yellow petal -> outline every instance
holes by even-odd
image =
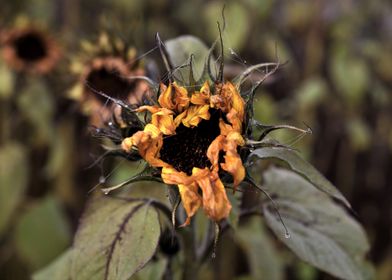
[[[161,135],[161,133],[159,129],[159,128],[152,124],[147,124],[144,129],[144,132],[152,136],[151,137],[151,138],[155,138]]]
[[[192,106],[188,108],[186,112],[187,112],[186,117],[182,119],[182,122],[184,126],[189,127],[194,127],[198,125],[201,121],[202,119],[206,120],[210,120],[209,105],[201,105],[199,106]]]

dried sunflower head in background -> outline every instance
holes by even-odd
[[[42,29],[27,24],[22,26],[18,26],[2,31],[0,40],[1,42],[2,48],[1,52],[4,60],[10,67],[17,71],[21,71],[34,74],[47,74],[55,67],[61,56],[60,48],[53,38],[47,32]]]
[[[142,80],[132,78],[144,75],[144,71],[140,61],[135,61],[136,57],[136,50],[130,47],[123,41],[118,38],[110,38],[106,33],[102,33],[96,42],[83,41],[81,44],[82,48],[81,52],[74,58],[71,64],[71,71],[76,75],[78,80],[71,90],[69,96],[80,103],[82,110],[90,119],[90,124],[97,126],[101,126],[111,118],[115,105],[111,106],[106,99],[95,92],[100,92],[129,104],[139,104],[144,96],[148,93],[149,89],[147,83]]]

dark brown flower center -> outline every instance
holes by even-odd
[[[14,45],[17,56],[21,59],[30,62],[34,62],[39,60],[43,58],[47,55],[47,45],[43,38],[38,34],[32,33],[28,33],[14,40]]]
[[[215,138],[220,134],[219,121],[221,113],[220,110],[210,109],[211,116],[210,120],[202,120],[197,127],[189,128],[181,124],[176,130],[176,134],[171,136],[166,136],[163,142],[163,146],[160,152],[160,158],[174,167],[176,170],[184,172],[191,176],[193,167],[203,168],[212,166],[207,156],[207,149]]]
[[[100,91],[111,97],[116,98],[122,100],[126,100],[129,94],[135,87],[135,83],[131,83],[121,76],[121,74],[116,68],[108,69],[106,67],[102,67],[97,69],[93,69],[88,75],[86,79],[90,87],[98,91]],[[101,101],[103,103],[107,102],[106,98],[100,95],[96,95]]]

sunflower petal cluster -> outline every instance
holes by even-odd
[[[187,215],[187,219],[183,225],[188,225],[192,216],[202,207],[208,217],[214,221],[220,221],[228,216],[232,207],[226,193],[225,187],[221,179],[221,174],[229,174],[232,178],[232,183],[234,190],[245,177],[245,169],[238,151],[245,143],[242,133],[245,114],[245,103],[235,86],[229,82],[215,84],[212,90],[208,82],[204,82],[203,87],[190,93],[185,87],[179,85],[174,81],[167,85],[161,84],[159,97],[156,105],[144,105],[134,110],[139,113],[144,112],[151,114],[150,122],[145,125],[144,129],[123,140],[121,146],[127,152],[137,151],[151,166],[159,169],[163,182],[169,185],[177,185],[182,203]],[[199,135],[209,135],[209,128],[211,124],[211,129],[218,128],[217,136],[207,142],[206,149],[201,148],[201,153],[190,153],[186,151],[198,149],[197,145],[205,140]],[[184,149],[179,151],[170,151],[176,148],[165,144],[175,137],[179,144],[177,149]],[[195,162],[194,166],[189,166],[182,168],[178,161]],[[170,157],[174,154],[182,154],[178,160]],[[195,147],[188,147],[182,143],[189,143]],[[200,127],[208,131],[199,132]],[[194,138],[187,139],[183,137]]]

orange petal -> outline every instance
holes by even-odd
[[[185,110],[185,111],[175,117],[177,118],[174,119],[174,123],[177,128],[180,124],[181,124],[183,119],[185,118],[187,114],[187,110]]]
[[[180,113],[185,109],[187,108],[189,104],[189,100],[188,93],[186,89],[186,88],[178,86],[176,83],[171,83],[166,89],[165,87],[161,85],[161,94],[158,99],[159,104],[164,108],[172,110],[176,110],[179,114]]]
[[[202,87],[200,91],[201,92],[196,92],[192,94],[191,99],[191,103],[197,105],[209,105],[210,103],[210,90],[208,82],[206,81]]]
[[[166,114],[162,111],[152,114],[152,118],[151,123],[159,129],[162,133],[166,135],[170,135],[175,134],[176,125],[174,124],[173,115],[168,115]]]
[[[175,91],[175,98],[174,96],[175,102],[175,108],[178,113],[180,113],[185,109],[187,108],[189,104],[189,100],[188,93],[185,87],[181,87],[176,84],[177,83],[173,83],[173,87]]]
[[[178,186],[181,199],[184,208],[187,214],[187,218],[184,224],[180,226],[185,226],[189,224],[191,218],[197,211],[202,204],[202,199],[200,195],[198,193],[198,186],[194,181],[192,184],[188,185],[179,184]]]
[[[146,106],[141,106],[134,110],[137,112],[141,112],[148,111],[153,114],[154,113],[155,113],[161,110],[161,108],[157,106],[152,106],[144,105]]]
[[[243,99],[238,92],[236,88],[232,83],[228,82],[223,86],[223,91],[227,91],[227,95],[230,99],[230,110],[231,108],[235,109],[241,122],[243,121],[245,109],[245,103]]]
[[[220,151],[223,150],[223,146],[225,138],[223,135],[219,135],[214,139],[208,148],[207,152],[207,156],[210,161],[212,165],[213,171],[214,169],[217,173],[218,172],[219,166],[218,167],[219,155]]]
[[[233,183],[234,187],[238,186],[239,183],[244,179],[245,175],[245,169],[242,163],[242,161],[237,151],[237,145],[243,145],[244,141],[241,135],[237,132],[231,132],[226,138],[224,146],[225,156],[224,155],[225,162],[221,164],[222,169],[230,173],[233,177],[234,182]]]
[[[198,180],[197,183],[202,190],[203,203],[203,207],[208,217],[215,221],[219,221],[223,219],[228,217],[229,214],[232,207],[227,197],[225,189],[222,183],[217,174],[211,173],[210,172],[209,176],[205,176]],[[198,173],[204,171],[194,167],[193,171],[196,177]]]
[[[132,146],[137,147],[140,155],[151,165],[155,167],[160,167],[167,166],[168,164],[159,159],[159,152],[163,144],[162,134],[158,128],[152,124],[148,124],[143,131],[138,131],[131,137],[124,139],[122,143],[122,148],[126,151],[130,151]]]
[[[172,86],[170,83],[168,87],[162,84],[160,86],[160,92],[161,92],[159,97],[158,100],[159,103],[162,108],[166,108],[172,110],[176,107],[175,106],[172,100]]]
[[[190,185],[194,181],[192,177],[188,175],[184,172],[177,171],[177,170],[170,166],[162,168],[161,174],[162,180],[163,178],[164,183],[171,185],[180,185],[178,184],[186,185]]]

